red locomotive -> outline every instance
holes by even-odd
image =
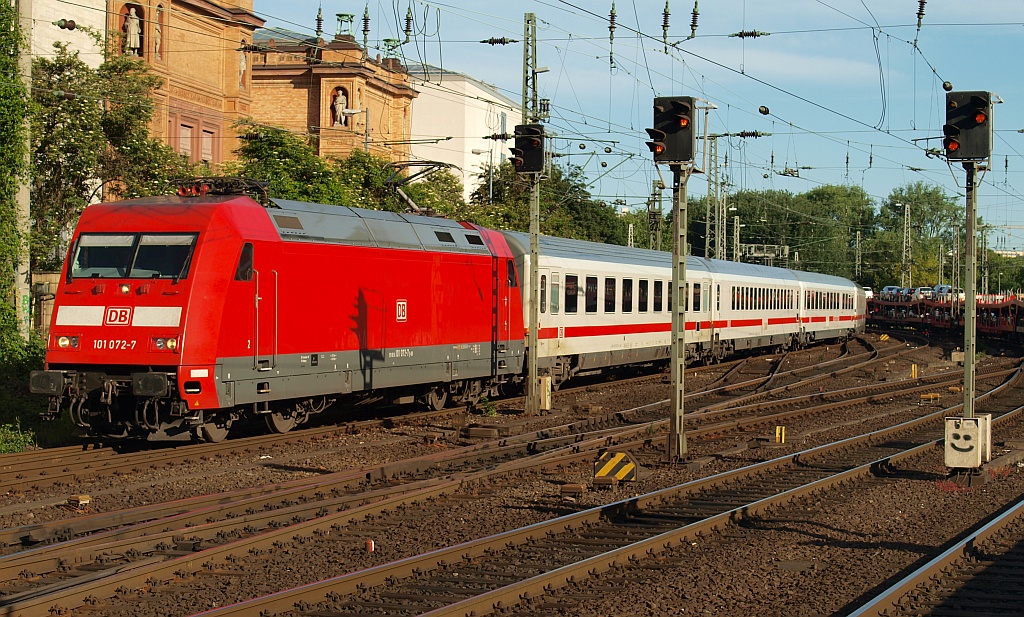
[[[238,419],[262,417],[271,430],[284,433],[340,398],[377,396],[439,408],[450,403],[472,404],[509,386],[520,387],[526,376],[524,315],[530,258],[522,235],[432,217],[278,200],[265,207],[242,192],[243,185],[226,181],[225,186],[202,184],[188,196],[157,197],[91,205],[84,212],[75,231],[57,294],[48,344],[46,370],[32,373],[30,391],[50,396],[49,417],[66,411],[93,435],[128,439],[220,441]],[[671,256],[667,253],[542,237],[539,372],[559,383],[574,376],[615,366],[668,360],[671,348]],[[846,279],[760,266],[691,258],[688,266],[686,359],[712,361],[740,350],[785,347],[847,336],[864,328],[864,291]]]

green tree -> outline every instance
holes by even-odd
[[[938,283],[940,251],[944,255],[952,248],[956,228],[960,226],[961,242],[963,247],[963,226],[964,214],[961,207],[939,187],[919,182],[895,188],[880,206],[875,233],[865,255],[865,261],[875,274],[877,285],[900,284],[903,259],[903,239],[906,208],[910,208],[911,280],[914,285],[933,285]],[[950,268],[948,262],[943,269],[945,277],[949,276]]]
[[[241,137],[240,146],[235,152],[237,160],[224,166],[226,173],[269,182],[269,194],[278,198],[348,206],[354,199],[331,163],[319,157],[315,149],[308,140],[282,129],[265,125],[246,119],[236,123],[235,128]]]
[[[575,166],[564,167],[552,165],[550,174],[540,183],[539,204],[541,234],[623,245],[627,243],[628,223],[620,217],[613,206],[592,198],[587,188],[586,178],[582,169]],[[495,167],[493,177],[493,203],[490,203],[490,175],[485,168],[477,177],[479,183],[472,193],[466,212],[468,220],[491,228],[529,231],[529,206],[531,187],[529,176],[516,173],[511,164],[506,163]]]
[[[154,111],[152,93],[162,80],[151,74],[145,62],[137,58],[109,53],[98,69],[89,68],[65,43],[54,43],[54,56],[36,58],[33,65],[32,164],[33,269],[57,269],[64,257],[64,243],[82,211],[103,190],[116,197],[127,198],[166,193],[169,179],[193,174],[196,168],[162,142],[150,137],[149,127]]]
[[[19,68],[22,39],[17,9],[11,2],[1,2],[0,7],[0,113],[0,346],[0,356],[7,357],[6,341],[19,339],[16,320],[15,301],[15,275],[22,238],[19,233],[17,194],[26,170],[24,160],[26,149],[24,125],[28,112],[28,99]]]

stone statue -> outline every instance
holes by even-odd
[[[335,95],[332,107],[335,125],[342,126],[347,126],[348,117],[344,112],[347,107],[347,97],[343,90],[338,90]]]
[[[245,39],[241,39],[241,47],[239,59],[239,85],[243,90],[245,87],[245,75],[247,67],[246,53],[245,49],[247,45]]]
[[[160,7],[157,7],[156,14],[156,19],[154,23],[154,51],[155,55],[159,60],[161,57],[162,32],[161,27],[161,11]]]
[[[126,35],[125,48],[126,53],[133,55],[140,55],[141,45],[141,32],[140,21],[136,14],[136,8],[131,7],[125,21],[125,33]]]

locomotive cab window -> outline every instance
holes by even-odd
[[[236,269],[235,280],[240,281],[251,281],[253,277],[253,243],[245,243],[242,250]]]
[[[176,280],[187,277],[197,234],[82,234],[77,242],[69,273],[69,278],[172,278]]]

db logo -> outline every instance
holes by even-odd
[[[396,305],[396,320],[399,322],[403,322],[407,321],[407,300],[397,300]]]
[[[132,313],[132,308],[128,307],[107,307],[104,319],[104,325],[130,325]]]

